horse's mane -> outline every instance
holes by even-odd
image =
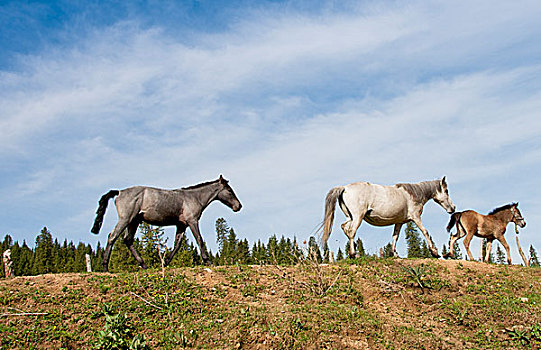
[[[433,196],[435,192],[441,189],[441,180],[434,180],[432,181],[426,181],[418,183],[413,184],[409,183],[402,183],[396,184],[396,187],[405,189],[413,198],[417,202],[425,202],[429,200]]]
[[[216,180],[210,181],[194,185],[181,188],[184,190],[196,189],[207,186],[208,185],[214,184],[220,181],[220,179],[218,179]]]
[[[517,205],[519,203],[510,203],[494,209],[488,213],[488,215],[492,215],[502,211],[507,210]]]

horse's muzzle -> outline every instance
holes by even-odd
[[[235,212],[237,212],[241,210],[242,206],[243,205],[239,203],[238,205],[233,207],[232,210]]]

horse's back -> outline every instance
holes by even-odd
[[[345,186],[345,194],[353,197],[358,198],[362,201],[375,205],[376,204],[394,203],[399,202],[404,205],[404,196],[402,191],[395,186],[389,186],[374,184],[367,182],[356,182]]]

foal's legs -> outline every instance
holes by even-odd
[[[440,256],[437,249],[432,240],[427,230],[424,226],[421,220],[420,216],[417,216],[412,219],[413,221],[416,225],[421,231],[425,237],[426,240],[428,244],[428,247],[433,257],[439,258]]]
[[[492,243],[494,238],[487,238],[487,241],[485,249],[486,249],[484,260],[485,263],[488,263],[489,261],[490,256],[492,248]]]
[[[395,224],[394,228],[393,237],[392,248],[392,252],[394,257],[399,257],[399,256],[395,249],[396,244],[399,237],[400,232],[403,225],[402,223],[398,224]]]
[[[507,262],[510,266],[511,264],[511,258],[509,246],[503,234],[499,234],[501,235],[497,235],[496,238],[503,246],[506,251],[507,257]]]
[[[463,229],[462,231],[457,225],[457,231],[455,235],[451,235],[451,238],[449,244],[449,249],[448,253],[443,256],[446,257],[453,257],[454,255],[454,248],[455,242],[459,239],[460,239],[466,235],[466,233]]]
[[[468,232],[465,239],[464,238],[463,244],[465,248],[468,255],[470,261],[474,261],[475,260],[469,248],[470,243],[474,235],[473,231],[472,233]]]

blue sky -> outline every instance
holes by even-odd
[[[482,213],[517,200],[528,224],[520,233],[521,245],[541,248],[538,174],[541,169],[541,85],[540,4],[535,1],[354,1],[258,1],[247,1],[31,2],[14,1],[0,4],[0,125],[4,135],[0,140],[0,233],[31,244],[43,226],[47,226],[56,238],[103,245],[117,218],[113,204],[109,208],[100,237],[89,233],[99,197],[107,191],[141,184],[175,189],[216,178],[223,173],[245,206],[238,214],[218,203],[212,204],[201,219],[202,234],[210,247],[215,249],[214,221],[223,216],[242,239],[266,241],[271,234],[307,239],[322,219],[324,197],[331,187],[358,181],[389,184],[430,180],[447,175],[451,196],[459,210],[474,209]],[[433,202],[428,203],[422,218],[439,248],[449,240],[445,229],[449,216]],[[364,223],[357,233],[372,254],[391,240],[392,228],[374,228]],[[339,226],[344,216],[339,212],[329,244],[335,251],[347,242]],[[507,234],[515,263],[519,262],[511,225]],[[398,248],[405,255],[405,238],[400,237]],[[480,243],[475,239],[472,251],[478,257]]]

